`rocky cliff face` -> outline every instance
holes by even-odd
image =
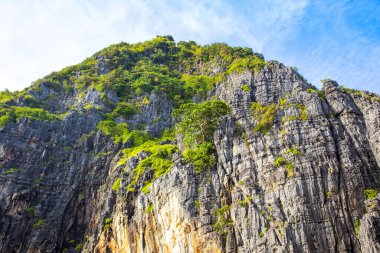
[[[59,88],[44,80],[3,104],[3,110],[15,109],[16,119],[3,125],[0,134],[0,252],[336,252],[380,252],[380,197],[377,193],[380,187],[380,98],[374,94],[344,89],[332,80],[325,80],[322,91],[315,90],[294,70],[277,62],[267,62],[262,68],[240,71],[225,71],[215,60],[210,62],[200,61],[193,63],[193,70],[186,72],[183,66],[178,66],[180,74],[201,71],[208,63],[213,71],[201,74],[211,76],[221,73],[225,74],[204,96],[194,95],[193,101],[220,99],[230,106],[231,112],[221,118],[213,134],[216,162],[213,166],[200,172],[195,170],[192,163],[183,158],[182,136],[177,134],[176,138],[163,136],[161,131],[175,127],[172,111],[178,107],[176,100],[157,90],[138,92],[131,91],[127,101],[138,105],[138,110],[131,114],[125,113],[114,118],[118,126],[129,126],[129,132],[139,131],[151,136],[141,142],[127,138],[117,139],[98,124],[123,100],[119,90],[98,89],[90,84],[83,89]],[[26,114],[16,114],[19,107],[30,106],[30,95],[36,101],[45,101],[41,108],[55,115],[66,113],[55,120],[46,120]],[[173,148],[167,154],[171,166],[163,174],[153,170],[154,162],[147,163],[149,158],[155,156],[153,145]],[[107,59],[97,57],[96,71],[98,76],[111,75],[113,66]],[[265,124],[265,132],[257,127],[261,124]],[[77,71],[74,76],[80,79],[81,72]]]

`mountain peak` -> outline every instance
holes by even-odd
[[[43,77],[21,92],[0,92],[0,238],[0,252],[286,252],[344,252],[349,251],[376,252],[379,247],[379,233],[380,97],[372,93],[344,88],[332,80],[323,80],[323,90],[318,90],[294,69],[276,61],[266,61],[262,55],[246,48],[217,43],[202,46],[193,41],[176,43],[171,36],[159,36],[146,42],[130,44],[124,42],[107,47],[80,63]]]

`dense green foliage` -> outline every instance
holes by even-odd
[[[114,120],[114,118],[123,116],[126,118],[134,114],[136,109],[128,104],[123,104],[121,107],[119,102],[119,106],[111,113],[107,114],[105,119],[99,122],[97,128],[107,135],[111,137],[115,143],[120,142],[124,143],[128,141],[131,146],[137,146],[151,139],[151,138],[145,131],[139,130],[130,131],[127,123],[119,123]]]
[[[59,72],[54,72],[47,76],[36,81],[32,87],[37,91],[41,91],[40,86],[44,86],[58,92],[70,93],[74,90],[82,91],[91,87],[104,93],[111,90],[116,92],[119,99],[124,102],[140,94],[155,92],[159,94],[163,94],[173,100],[177,106],[190,101],[196,94],[202,98],[218,83],[224,80],[225,75],[235,72],[240,72],[246,69],[250,71],[259,71],[266,63],[262,55],[255,53],[250,48],[232,47],[222,43],[218,43],[202,46],[192,41],[188,42],[183,41],[176,43],[171,36],[158,36],[151,40],[135,44],[121,43],[109,46],[77,65],[68,67]],[[4,92],[0,96],[0,103],[12,99],[13,94]],[[218,69],[217,74],[214,69]],[[99,70],[104,68],[106,71]]]
[[[190,99],[192,95],[197,95],[199,98],[204,99],[209,91],[216,85],[216,83],[220,82],[222,78],[220,75],[215,76],[199,75],[195,75],[183,74],[181,79],[184,83],[184,87],[186,95],[187,93],[187,98]]]
[[[184,145],[186,149],[183,154],[186,161],[192,163],[196,172],[199,173],[206,169],[211,168],[216,162],[215,148],[213,142],[213,134],[222,116],[228,114],[231,110],[225,102],[218,100],[211,100],[213,101],[208,101],[198,104],[191,103],[182,105],[182,106],[174,111],[173,116],[179,121],[176,125],[176,133],[183,136]]]
[[[128,140],[129,129],[127,123],[118,123],[112,120],[108,119],[106,120],[100,121],[97,127],[100,130],[107,135],[111,136],[111,137],[115,142],[119,142],[120,141],[124,142]]]
[[[19,92],[10,92],[9,90],[5,89],[4,91],[0,91],[0,104],[5,103],[7,103],[17,98],[21,93]]]
[[[364,194],[367,200],[373,199],[377,197],[378,193],[379,192],[375,189],[367,188],[369,189],[364,189],[363,192],[364,190]]]
[[[25,117],[28,118],[35,120],[43,121],[47,121],[60,120],[60,117],[45,110],[40,108],[34,108],[23,106],[8,106],[4,104],[0,104],[0,129],[8,124],[13,123],[20,119]]]
[[[110,117],[114,118],[121,117],[125,118],[129,118],[138,113],[139,113],[139,110],[136,105],[130,104],[125,102],[121,102],[119,103],[118,103],[116,108],[110,113]]]
[[[60,119],[58,116],[54,115],[43,109],[38,108],[34,108],[17,106],[14,106],[10,108],[13,109],[17,119],[24,117],[26,117],[32,119],[44,121],[50,121],[58,119]]]
[[[252,114],[253,116],[257,121],[257,123],[254,129],[255,132],[259,132],[263,134],[267,133],[271,128],[275,121],[278,108],[276,104],[270,104],[266,106],[263,105],[259,102],[252,102],[251,109]]]
[[[179,121],[176,125],[176,133],[183,135],[184,139],[184,145],[188,148],[195,148],[196,146],[205,142],[213,142],[213,134],[218,124],[221,117],[229,113],[231,109],[229,107],[226,103],[220,100],[211,100],[198,104],[190,103],[182,105],[182,106],[174,111],[173,116]]]
[[[266,65],[265,61],[261,58],[257,57],[253,55],[250,55],[244,58],[238,58],[233,61],[228,68],[227,72],[228,74],[235,73],[241,73],[245,71],[246,70],[252,70],[259,71]]]
[[[208,169],[212,167],[216,162],[215,150],[213,144],[210,142],[206,142],[197,146],[193,149],[186,149],[183,154],[185,161],[190,162],[192,163],[196,172],[199,173],[206,169]]]
[[[30,107],[39,107],[41,104],[41,102],[39,101],[34,97],[32,95],[26,94],[26,95],[22,97],[22,99],[23,103]]]
[[[144,131],[137,131],[129,127],[127,123],[121,123],[141,112],[142,106],[149,104],[148,95],[153,92],[171,99],[176,107],[189,103],[196,95],[199,101],[204,100],[209,92],[229,74],[246,70],[251,71],[259,71],[266,63],[262,55],[255,53],[250,48],[232,47],[222,43],[218,43],[202,46],[192,41],[188,42],[183,41],[176,43],[171,36],[158,36],[153,39],[145,42],[134,44],[123,43],[112,45],[96,53],[79,64],[67,67],[58,72],[53,72],[49,75],[34,82],[31,87],[22,92],[11,92],[7,91],[0,92],[0,128],[12,123],[23,117],[39,120],[52,120],[60,117],[42,108],[48,108],[49,100],[62,95],[73,95],[82,100],[89,88],[97,90],[101,93],[101,99],[105,106],[96,107],[92,104],[83,102],[82,106],[85,111],[98,109],[105,118],[98,124],[98,128],[116,142],[130,142],[128,146],[138,146],[151,139]],[[187,144],[191,143],[193,138],[197,138],[193,148],[204,142],[212,141],[212,133],[217,124],[217,119],[209,122],[201,121],[201,117],[207,119],[216,119],[221,115],[227,114],[229,110],[222,101],[208,103],[196,108],[191,115],[199,120],[201,125],[192,124],[189,133],[184,136]],[[108,95],[110,91],[115,91],[119,101],[116,105],[110,102]],[[53,92],[40,101],[37,97],[46,93],[46,88]],[[180,109],[181,113],[190,108],[195,104],[188,104]],[[178,124],[179,128],[193,119],[184,119],[183,124]],[[13,106],[16,100],[21,101],[23,106]],[[207,160],[210,165],[214,159],[211,155]],[[207,145],[193,151],[204,149]],[[72,105],[71,109],[76,109],[76,105]]]
[[[129,158],[134,157],[143,152],[145,152],[145,158],[141,160],[135,169],[131,172],[133,180],[129,184],[127,187],[127,191],[134,191],[136,186],[139,181],[140,177],[145,173],[152,173],[150,179],[144,182],[144,186],[141,190],[145,193],[149,193],[149,188],[151,184],[155,179],[160,177],[170,171],[173,164],[171,158],[174,153],[178,151],[178,147],[173,144],[168,144],[167,141],[173,140],[173,136],[169,131],[161,138],[152,140],[142,140],[133,142],[133,145],[129,148],[122,150],[123,157],[119,160],[118,165],[124,165]]]
[[[159,145],[155,145],[145,149],[144,151],[148,153],[149,155],[147,158],[143,159],[133,171],[133,176],[134,180],[128,185],[128,190],[133,191],[135,185],[140,176],[149,169],[153,172],[153,177],[150,181],[146,181],[145,184],[146,185],[150,184],[153,180],[169,172],[173,164],[171,157],[173,153],[177,152],[178,148],[174,145],[169,144],[163,145]]]
[[[0,108],[0,128],[2,128],[11,123],[15,122],[16,116],[13,110],[9,109]]]

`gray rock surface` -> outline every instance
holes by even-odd
[[[95,127],[103,117],[98,110],[72,110],[62,121],[44,122],[25,119],[0,129],[0,252],[79,252],[343,252],[380,252],[380,196],[366,201],[365,189],[380,190],[380,104],[366,96],[345,93],[334,81],[326,81],[323,88],[324,96],[319,96],[294,70],[276,62],[271,62],[259,72],[232,74],[209,94],[225,101],[232,107],[232,113],[223,118],[214,134],[214,142],[217,152],[217,166],[197,174],[191,164],[185,163],[180,151],[173,156],[174,165],[170,172],[155,180],[147,194],[139,191],[148,175],[143,175],[137,183],[135,191],[127,191],[126,187],[131,181],[132,170],[147,156],[143,152],[130,159],[122,166],[117,166],[123,146],[114,142]],[[172,117],[173,104],[163,97],[153,93],[144,95],[150,100],[142,106],[140,112],[126,121],[134,130],[142,125],[151,135],[158,136],[162,130],[173,127]],[[266,105],[277,104],[278,108],[273,126],[266,135],[254,131],[257,121],[252,115],[250,108],[253,101]],[[66,107],[82,108],[86,104],[103,107],[98,91],[89,90],[82,101],[74,100],[75,93],[61,98]],[[283,165],[274,165],[280,156],[293,166],[293,172]],[[121,187],[116,192],[112,190],[113,183],[121,175]],[[109,101],[118,103],[116,95],[108,92]],[[55,92],[45,87],[41,96],[47,96]],[[100,72],[107,72],[107,64],[101,61]],[[10,168],[16,168],[14,173],[3,173]],[[223,231],[218,231],[215,224],[222,224]],[[307,112],[307,119],[301,119],[301,114]],[[144,100],[142,96],[135,98],[137,102]],[[241,88],[247,84],[250,91]],[[50,110],[58,110],[54,104]],[[75,246],[83,244],[83,250]],[[222,215],[217,214],[224,207]]]

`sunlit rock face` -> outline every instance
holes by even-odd
[[[380,252],[380,212],[378,191],[380,187],[380,98],[375,94],[344,89],[332,80],[325,80],[322,90],[318,91],[293,69],[275,61],[267,62],[258,68],[229,71],[215,60],[208,62],[194,62],[191,69],[184,64],[174,65],[171,61],[167,70],[177,74],[214,76],[224,74],[203,94],[194,94],[189,102],[200,102],[216,99],[225,101],[232,111],[219,119],[212,137],[217,163],[199,172],[182,156],[186,148],[181,134],[164,135],[165,130],[173,129],[178,121],[171,116],[181,103],[175,93],[169,96],[167,90],[153,89],[147,91],[130,89],[127,93],[111,88],[121,82],[112,70],[125,66],[133,74],[133,67],[121,60],[116,64],[106,55],[95,56],[94,74],[110,85],[99,88],[98,79],[92,79],[80,87],[87,72],[75,69],[72,73],[73,88],[63,82],[61,89],[43,80],[2,105],[3,115],[12,109],[17,117],[0,127],[0,252],[205,252]],[[40,108],[52,114],[50,119],[21,114],[17,106]],[[99,123],[111,118],[117,126],[110,133]],[[157,162],[171,165],[163,171],[154,170]],[[32,105],[25,95],[32,96],[38,106]],[[157,155],[160,159],[164,151],[165,160],[153,160]],[[121,102],[135,107],[122,107]],[[164,81],[157,76],[157,85]]]

